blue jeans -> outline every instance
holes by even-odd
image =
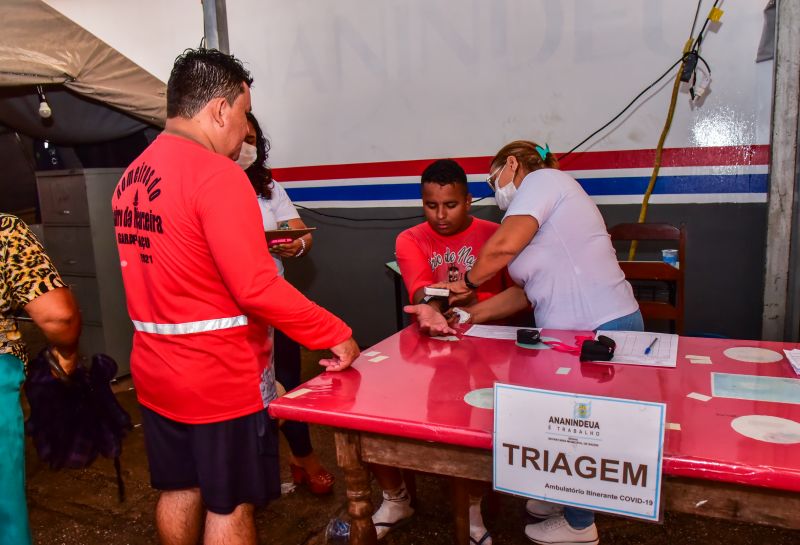
[[[597,330],[616,331],[644,331],[643,319],[640,311],[636,310],[635,312],[625,316],[617,318],[598,326]],[[587,510],[573,507],[565,506],[564,512],[564,516],[570,526],[576,529],[582,529],[587,527],[594,523],[594,512]]]
[[[597,327],[598,330],[619,331],[644,331],[643,319],[640,310],[636,310],[636,311],[628,315],[611,320]]]
[[[0,443],[3,447],[3,454],[0,458],[0,543],[7,545],[30,545],[31,541],[25,492],[25,470],[23,416],[20,404],[20,388],[24,379],[23,363],[17,358],[9,354],[0,354]]]

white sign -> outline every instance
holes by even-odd
[[[666,404],[550,391],[496,383],[494,395],[495,414],[493,457],[494,488],[499,491],[596,511],[600,511],[655,521],[659,519],[665,410]]]

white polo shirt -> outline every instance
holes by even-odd
[[[539,229],[529,244],[507,267],[514,282],[523,286],[528,299],[532,303],[537,327],[579,330],[591,330],[606,322],[638,311],[638,305],[620,267],[603,219],[597,207],[575,179],[557,169],[541,169],[528,174],[521,183],[504,217],[517,216],[532,216],[539,222]]]

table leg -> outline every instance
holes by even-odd
[[[462,478],[454,477],[452,479],[453,506],[455,538],[454,542],[458,545],[469,545],[470,540],[469,531],[469,494],[471,481]]]
[[[335,441],[337,456],[337,463],[344,470],[348,504],[348,513],[351,519],[350,540],[350,545],[377,545],[377,535],[371,518],[374,510],[371,501],[370,478],[369,472],[361,461],[360,446],[360,435],[356,432],[340,430],[335,432]]]

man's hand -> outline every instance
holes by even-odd
[[[424,333],[430,336],[436,336],[453,335],[457,332],[448,325],[447,319],[439,312],[427,304],[420,304],[416,305],[408,305],[403,308],[404,312],[415,316],[418,322],[420,330]]]
[[[440,283],[434,284],[430,287],[437,288],[446,288],[451,292],[448,301],[451,306],[467,304],[474,300],[474,291],[467,287],[463,279],[455,282]]]
[[[334,357],[320,360],[319,364],[326,368],[327,371],[341,371],[349,367],[352,363],[360,354],[360,349],[352,337],[347,340],[334,346],[330,349],[333,353]]]

